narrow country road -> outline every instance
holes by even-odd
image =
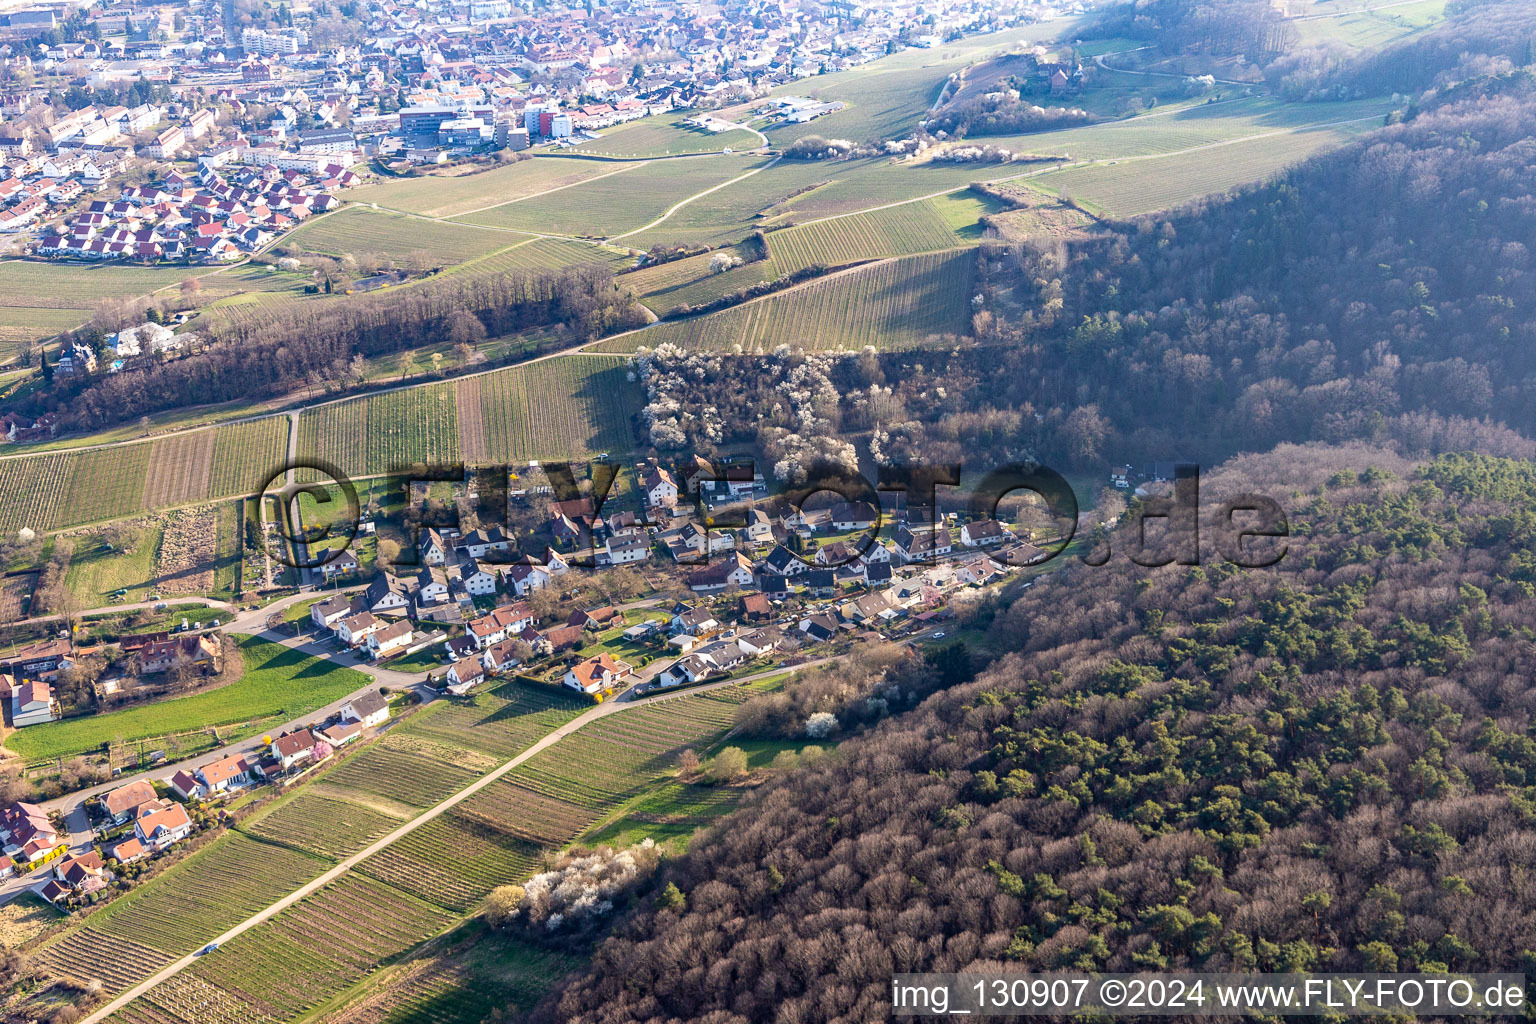
[[[626,701],[616,700],[595,706],[551,732],[497,768],[362,850],[341,861],[323,874],[213,939],[211,944],[220,945],[267,921],[338,878],[365,860],[489,786],[521,764],[583,727],[611,714],[622,713],[635,707],[746,683],[786,672],[794,672],[839,660],[832,657],[805,663],[792,669],[774,668],[744,677]],[[198,952],[184,956],[84,1018],[82,1024],[93,1024],[106,1018],[132,1001],[196,962]]]

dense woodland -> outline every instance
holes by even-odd
[[[1536,893],[1527,872],[1536,851],[1536,702],[1528,682],[1536,668],[1535,473],[1527,463],[1449,456],[1418,468],[1385,451],[1292,448],[1246,459],[1207,482],[1212,492],[1238,486],[1289,496],[1295,537],[1276,570],[1237,570],[1212,557],[1203,568],[1073,567],[1030,589],[997,617],[991,634],[1017,652],[839,746],[837,757],[773,783],[661,874],[686,896],[635,916],[600,948],[591,969],[545,1009],[563,1022],[861,1022],[886,1018],[890,973],[1007,965],[1022,969],[1385,970],[1529,970],[1536,943]]]
[[[522,270],[481,277],[450,276],[420,285],[372,294],[345,302],[315,302],[260,318],[243,318],[217,329],[207,350],[191,356],[120,373],[73,382],[61,378],[37,400],[61,411],[72,428],[95,429],[173,408],[286,394],[309,383],[345,382],[357,376],[358,361],[431,344],[467,344],[529,328],[563,324],[568,337],[579,340],[644,323],[643,313],[628,292],[617,287],[608,268],[593,263],[554,270]]]
[[[1536,232],[1536,90],[1514,84],[1490,96],[1453,102],[1296,168],[1277,182],[1161,216],[1106,227],[1070,244],[994,251],[981,260],[993,315],[979,325],[985,338],[1006,348],[1011,373],[999,374],[1000,400],[1017,406],[1020,385],[1032,407],[1091,422],[1097,448],[1134,457],[1212,457],[1268,447],[1280,441],[1445,433],[1498,445],[1511,442],[1500,423],[1532,437],[1536,419],[1536,281],[1529,248]],[[1046,456],[1086,454],[1076,434],[1043,446]],[[991,401],[984,388],[972,401]]]
[[[1167,56],[1198,53],[1221,57],[1240,56],[1261,64],[1282,52],[1294,41],[1294,29],[1268,0],[1221,0],[1215,3],[1198,0],[1136,0],[1108,7],[1084,31],[1084,36],[1141,39],[1158,47]]]
[[[833,758],[775,780],[658,875],[654,905],[631,915],[599,949],[591,968],[546,1000],[541,1019],[584,1022],[853,1023],[886,1018],[891,973],[971,969],[1495,971],[1536,969],[1536,700],[1529,682],[1536,668],[1536,445],[1536,291],[1528,247],[1536,236],[1536,108],[1510,9],[1528,33],[1534,5],[1462,3],[1460,21],[1415,41],[1401,122],[1260,186],[1167,215],[1099,226],[1069,243],[983,249],[975,348],[846,357],[821,368],[838,399],[818,398],[818,415],[844,437],[868,431],[876,455],[989,451],[1090,465],[1147,458],[1233,459],[1201,482],[1207,502],[1241,490],[1279,498],[1292,519],[1287,556],[1271,570],[1237,570],[1208,547],[1202,567],[1145,569],[1120,556],[1099,569],[1075,563],[1000,602],[961,613],[1001,654],[985,666],[959,646],[924,661],[890,657],[831,677],[811,675],[741,709],[746,734],[844,736]],[[1151,2],[1116,31],[1219,51],[1241,26],[1192,42],[1181,17],[1240,17],[1246,6]],[[771,383],[710,410],[724,420],[787,412]],[[1370,55],[1332,66],[1345,92],[1392,63]],[[687,373],[664,393],[689,408]]]

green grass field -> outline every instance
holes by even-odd
[[[1293,22],[1303,43],[1314,43],[1329,39],[1337,40],[1359,48],[1376,48],[1395,42],[1407,36],[1437,25],[1445,20],[1446,0],[1423,0],[1417,3],[1403,4],[1374,2],[1368,3],[1357,0],[1334,0],[1314,4],[1308,15],[1328,14],[1336,9],[1343,11],[1330,17],[1311,17]]]
[[[722,183],[768,162],[762,157],[733,155],[698,157],[619,165],[628,170],[552,193],[454,218],[465,223],[574,236],[605,237],[638,228],[656,218],[674,204],[708,188]]]
[[[239,642],[246,669],[240,681],[190,696],[172,699],[123,710],[19,729],[7,741],[7,746],[28,761],[67,757],[98,749],[115,740],[147,739],[172,733],[260,720],[284,721],[321,707],[368,683],[363,673],[247,636]],[[232,741],[242,732],[236,729],[225,741]]]
[[[683,347],[726,351],[767,352],[782,344],[814,351],[850,351],[869,345],[885,349],[918,346],[934,335],[958,335],[968,331],[970,284],[975,254],[966,250],[896,259],[828,276],[758,300],[703,316],[666,322],[600,344],[604,351],[628,351],[670,343]]]
[[[727,148],[740,152],[760,147],[763,143],[752,131],[737,129],[716,133],[686,125],[687,114],[669,113],[638,120],[598,131],[602,138],[579,143],[573,151],[584,155],[623,158],[627,159],[718,152]]]
[[[1059,195],[1068,195],[1091,208],[1112,216],[1122,217],[1176,207],[1202,197],[1266,179],[1318,152],[1338,146],[1379,125],[1372,117],[1368,121],[1328,128],[1302,129],[1264,137],[1243,139],[1196,152],[1072,168],[1031,178],[1028,185]]]
[[[305,250],[337,256],[345,254],[375,254],[392,259],[419,253],[426,265],[450,265],[486,255],[520,240],[503,231],[467,227],[357,206],[319,218],[295,231],[284,243],[301,246]]]
[[[143,601],[151,590],[157,553],[163,534],[163,526],[152,518],[130,522],[130,539],[120,548],[109,551],[102,550],[102,538],[96,531],[72,537],[76,546],[66,574],[66,586],[79,600],[83,608],[105,607],[117,591],[126,590],[123,602]]]
[[[346,198],[357,203],[377,203],[380,207],[435,217],[450,217],[527,197],[628,168],[593,160],[540,155],[478,173],[455,175],[431,174],[408,178],[381,180],[349,191]]]

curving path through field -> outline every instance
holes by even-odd
[[[265,922],[332,882],[386,847],[443,814],[504,776],[518,766],[593,721],[640,706],[722,688],[829,663],[839,659],[830,657],[806,663],[789,669],[775,668],[740,678],[694,687],[675,693],[664,693],[628,701],[614,701],[597,705],[551,732],[505,763],[359,852],[345,859],[323,874],[215,938],[211,944],[221,945]],[[195,952],[181,958],[92,1013],[81,1024],[91,1024],[104,1019],[156,986],[190,966],[199,959],[199,953]]]

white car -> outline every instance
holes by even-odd
[[[931,638],[937,640],[945,638],[947,632],[940,630],[942,631],[937,631],[931,634]]]

